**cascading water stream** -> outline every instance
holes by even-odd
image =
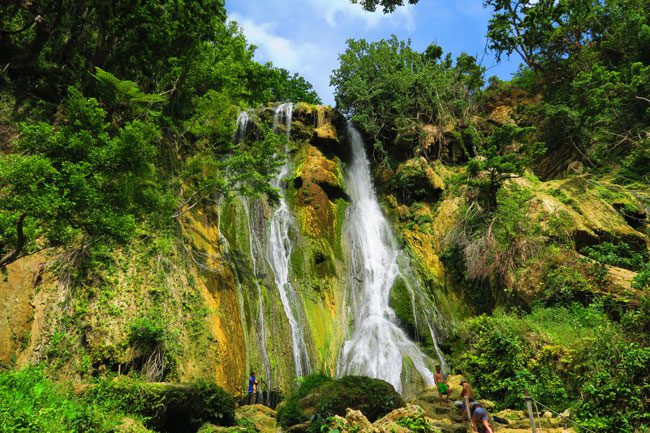
[[[339,359],[338,375],[355,374],[364,375],[385,380],[393,385],[398,392],[402,391],[402,372],[403,358],[408,357],[427,385],[434,385],[433,375],[427,366],[427,357],[397,324],[396,316],[389,304],[390,291],[400,272],[398,261],[400,253],[388,223],[381,211],[371,180],[370,165],[366,155],[361,135],[352,125],[347,126],[352,149],[352,162],[346,174],[351,203],[347,218],[351,257],[351,302],[354,328],[350,337],[343,345]]]
[[[261,252],[261,246],[257,236],[253,227],[253,222],[247,200],[240,196],[240,199],[246,215],[249,234],[249,249],[253,274],[253,278],[258,294],[258,335],[260,347],[260,356],[265,368],[266,378],[266,383],[267,390],[270,390],[272,385],[271,366],[267,348],[266,324],[262,291],[259,281],[259,273],[256,256],[256,250]],[[267,392],[267,405],[270,400],[270,393]]]
[[[236,122],[236,127],[235,132],[233,136],[233,141],[236,143],[240,142],[245,136],[250,122],[250,114],[246,111],[241,111],[238,115]]]
[[[285,200],[283,182],[289,171],[289,162],[287,161],[282,167],[276,178],[272,182],[273,186],[281,190],[278,207],[273,214],[270,223],[270,231],[267,252],[267,259],[273,271],[276,285],[290,326],[292,347],[296,376],[300,377],[310,372],[311,365],[307,348],[304,337],[302,326],[298,319],[301,312],[300,300],[289,280],[289,264],[291,252],[291,242],[289,236],[289,230],[292,221],[290,210]],[[284,119],[287,137],[289,139],[292,116],[293,107],[291,103],[285,103],[276,108],[273,127],[275,131],[280,122]],[[288,139],[284,152],[288,154]]]

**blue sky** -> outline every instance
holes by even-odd
[[[277,66],[299,73],[312,83],[324,102],[328,104],[334,104],[332,90],[329,86],[329,75],[338,65],[338,55],[346,49],[345,41],[350,38],[364,38],[372,42],[395,34],[401,39],[411,39],[415,49],[421,51],[433,41],[455,56],[464,51],[477,57],[488,70],[487,76],[496,75],[503,79],[509,79],[519,64],[519,58],[504,59],[498,65],[491,53],[484,54],[486,28],[490,16],[489,11],[482,7],[482,0],[420,0],[419,4],[398,8],[393,14],[385,15],[380,12],[370,13],[346,0],[227,0],[226,5],[230,18],[236,20],[243,29],[249,42],[257,46],[256,59],[260,61],[271,61]]]

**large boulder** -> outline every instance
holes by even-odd
[[[362,376],[347,376],[336,380],[319,378],[318,383],[309,379],[304,387],[309,388],[307,392],[302,386],[291,395],[287,399],[282,406],[278,408],[278,419],[284,428],[288,428],[292,425],[310,420],[314,422],[323,423],[330,417],[335,415],[346,416],[347,409],[360,410],[371,423],[395,409],[406,406],[402,398],[388,382]]]

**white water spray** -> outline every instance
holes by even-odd
[[[352,125],[347,126],[352,149],[352,163],[346,174],[351,203],[347,218],[351,257],[351,303],[354,315],[353,322],[354,329],[351,336],[343,345],[339,360],[338,375],[357,374],[382,379],[392,384],[398,392],[402,391],[402,369],[404,357],[408,357],[427,385],[434,385],[433,375],[427,366],[427,357],[397,324],[395,313],[389,305],[390,290],[400,272],[398,264],[400,253],[387,221],[381,212],[371,179],[370,168],[360,133]]]
[[[271,219],[269,241],[267,251],[267,259],[273,271],[276,285],[278,289],[285,313],[290,324],[292,347],[296,376],[300,377],[310,372],[311,365],[301,323],[298,319],[301,312],[300,299],[289,280],[289,264],[291,253],[291,241],[289,237],[289,229],[292,223],[290,210],[286,202],[284,195],[283,181],[289,172],[289,162],[287,161],[282,167],[276,178],[272,182],[273,186],[281,190],[278,208],[274,212]],[[285,103],[276,108],[273,127],[275,131],[280,123],[284,119],[287,137],[289,137],[292,118],[292,111],[293,107],[291,103]],[[288,154],[288,140],[284,152]]]
[[[241,111],[238,115],[236,122],[236,128],[233,137],[233,141],[236,143],[240,142],[245,136],[250,122],[250,114],[246,111]]]

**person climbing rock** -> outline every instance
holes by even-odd
[[[251,371],[248,383],[249,386],[248,391],[249,398],[248,399],[249,404],[255,404],[257,401],[257,390],[259,383],[260,382],[256,379],[256,375],[255,371]]]
[[[466,417],[466,413],[467,409],[465,403],[466,398],[472,401],[473,391],[471,385],[463,378],[460,383],[462,387],[460,395],[463,400],[459,401],[455,401],[455,406],[461,411],[463,416]]]
[[[471,422],[473,430],[479,433],[494,433],[489,423],[489,417],[487,411],[481,404],[477,402],[472,400],[470,403],[470,410]]]
[[[462,388],[460,396],[463,398],[467,397],[472,399],[473,395],[473,391],[471,385],[467,382],[468,381],[464,379],[460,381],[460,386],[461,384]]]
[[[445,400],[448,400],[450,393],[451,395],[451,390],[445,379],[443,373],[441,372],[441,368],[438,364],[435,368],[434,379],[439,395],[439,401],[442,402],[443,395],[445,395]]]

